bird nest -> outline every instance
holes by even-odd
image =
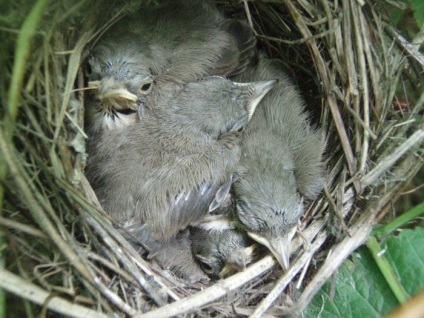
[[[420,81],[419,74],[424,66],[424,57],[385,21],[374,1],[334,0],[313,2],[268,0],[246,1],[214,1],[227,15],[246,18],[255,31],[259,47],[269,55],[283,60],[308,103],[312,119],[328,133],[327,153],[328,175],[322,195],[308,205],[292,247],[291,267],[284,273],[269,254],[253,262],[246,270],[207,285],[190,285],[162,270],[154,262],[145,260],[122,238],[100,206],[84,175],[86,136],[83,129],[85,78],[81,65],[87,54],[87,49],[110,22],[126,11],[137,10],[139,4],[132,2],[55,1],[39,0],[31,4],[26,1],[4,3],[0,19],[1,53],[1,110],[0,148],[2,261],[0,287],[10,292],[7,299],[9,311],[29,315],[47,310],[73,317],[99,317],[143,314],[143,317],[168,317],[191,312],[198,316],[276,315],[300,313],[326,280],[356,248],[365,242],[373,226],[381,220],[423,163],[416,151],[424,138],[423,125],[416,118],[424,103],[424,95],[407,103],[400,102],[408,99],[396,90],[402,80],[413,89]]]

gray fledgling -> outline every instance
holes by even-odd
[[[178,276],[183,278],[190,283],[201,282],[205,283],[209,282],[209,279],[198,265],[191,252],[191,242],[190,233],[188,228],[180,233],[172,240],[163,245],[155,257],[160,265],[165,269],[168,269]]]
[[[154,250],[154,255],[149,255],[148,258],[155,258],[162,267],[163,269],[172,271],[176,275],[184,279],[190,283],[200,282],[207,283],[209,279],[201,268],[200,268],[191,251],[191,242],[188,228],[180,232],[172,239],[166,242],[155,239],[148,233],[140,223],[136,223],[124,229],[118,227],[118,230],[126,240],[128,240],[138,253],[144,255],[147,251]]]
[[[238,220],[241,228],[245,229],[252,238],[268,247],[282,266],[286,270],[289,266],[290,248],[290,243],[298,223],[303,213],[303,198],[314,199],[323,188],[325,165],[323,161],[323,153],[325,146],[325,142],[321,137],[321,131],[311,126],[308,116],[304,110],[304,103],[296,88],[282,70],[281,63],[277,60],[270,60],[261,55],[257,66],[246,71],[236,80],[247,81],[262,80],[268,78],[276,78],[280,80],[270,93],[262,100],[249,124],[246,128],[242,138],[242,153],[238,172],[239,176],[234,183],[234,193],[237,213],[233,217]]]
[[[155,108],[150,112],[148,117],[139,124],[132,125],[119,130],[105,131],[96,138],[89,149],[89,160],[87,168],[87,175],[103,207],[119,225],[135,233],[142,229],[152,241],[162,243],[170,240],[189,225],[198,223],[206,214],[219,206],[221,201],[226,199],[232,180],[232,175],[238,164],[240,155],[239,138],[239,130],[249,121],[258,103],[273,86],[276,81],[267,81],[244,84],[235,83],[220,77],[210,77],[199,81],[187,83],[177,87],[167,101],[155,100]],[[154,249],[150,251],[153,255],[159,251]]]
[[[115,129],[138,122],[136,111],[143,103],[147,95],[162,91],[164,85],[170,81],[181,84],[197,80],[208,75],[230,76],[241,72],[254,56],[256,40],[250,27],[242,21],[225,18],[215,7],[202,1],[172,1],[157,7],[148,6],[143,7],[135,13],[124,17],[109,28],[91,50],[87,65],[89,85],[92,89],[87,105],[87,130],[96,132],[100,129]]]
[[[190,236],[192,252],[202,268],[208,275],[215,278],[222,277],[232,272],[244,270],[248,264],[253,260],[254,242],[248,237],[246,233],[237,229],[228,229],[220,231],[210,231],[197,227],[190,227]]]

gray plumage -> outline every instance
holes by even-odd
[[[207,283],[209,279],[200,266],[192,254],[191,249],[191,242],[188,229],[183,230],[176,234],[175,237],[165,242],[154,238],[140,222],[136,222],[123,228],[118,228],[118,231],[122,234],[125,239],[129,241],[135,250],[140,254],[147,254],[147,259],[155,258],[162,268],[170,271],[177,276],[182,278],[191,283],[199,282]]]
[[[239,176],[234,183],[234,193],[237,210],[234,217],[238,220],[240,226],[247,231],[251,237],[269,248],[283,267],[287,268],[289,263],[290,243],[296,227],[303,213],[303,198],[314,199],[323,188],[325,166],[322,158],[325,144],[321,137],[321,131],[310,124],[308,117],[304,110],[304,103],[296,88],[290,81],[282,69],[281,63],[276,60],[270,60],[261,55],[257,66],[250,68],[236,79],[242,81],[262,80],[276,77],[280,81],[267,96],[263,99],[249,124],[246,128],[242,140],[242,153],[238,172]]]
[[[135,123],[137,119],[135,112],[144,102],[147,95],[162,91],[164,85],[170,81],[181,84],[199,79],[207,75],[229,76],[239,73],[250,61],[254,54],[256,40],[249,26],[242,21],[227,19],[213,6],[202,1],[186,1],[170,2],[157,7],[143,7],[135,13],[124,17],[105,32],[92,49],[87,63],[89,86],[93,89],[87,105],[87,129],[95,132],[101,129],[113,129]]]
[[[183,278],[190,283],[200,282],[207,283],[209,280],[194,258],[191,251],[191,241],[188,229],[177,234],[177,236],[172,240],[163,245],[155,257],[158,262],[164,269],[168,269],[178,276]]]
[[[194,226],[190,230],[190,237],[192,248],[192,252],[202,268],[210,276],[215,278],[224,276],[234,271],[239,271],[245,269],[248,264],[253,260],[253,246],[254,242],[249,238],[245,232],[235,229],[228,229],[220,231],[208,231]]]
[[[124,228],[132,229],[134,233],[141,230],[153,241],[166,242],[175,237],[179,231],[201,220],[210,210],[219,206],[219,202],[227,197],[233,174],[239,161],[240,153],[238,130],[248,122],[260,100],[276,82],[270,81],[247,84],[240,84],[218,77],[211,77],[206,79],[181,85],[173,85],[172,94],[168,100],[153,99],[154,107],[140,123],[117,130],[105,131],[96,138],[89,148],[89,160],[87,168],[87,175],[104,209]]]

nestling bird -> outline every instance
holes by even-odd
[[[165,269],[168,269],[176,275],[191,283],[200,282],[206,283],[209,282],[209,278],[198,265],[191,251],[191,241],[189,229],[187,229],[177,234],[175,238],[169,241],[161,247],[161,249],[155,257],[160,265]]]
[[[144,228],[140,223],[136,223],[124,229],[119,227],[118,230],[126,240],[128,240],[139,254],[144,254],[150,250],[155,250],[154,255],[147,256],[150,258],[155,258],[162,267],[164,269],[169,270],[179,277],[180,277],[191,283],[200,282],[207,283],[209,278],[199,266],[192,253],[191,245],[191,241],[189,229],[182,230],[172,239],[166,242],[160,241],[153,238]]]
[[[199,223],[207,213],[217,208],[227,197],[232,181],[232,175],[238,164],[240,156],[239,137],[239,130],[247,124],[253,114],[258,103],[275,84],[274,80],[242,84],[215,76],[180,85],[168,83],[173,89],[163,89],[172,95],[165,99],[149,96],[145,102],[150,114],[141,118],[141,122],[118,130],[103,131],[93,142],[88,154],[87,176],[103,207],[119,225],[155,244],[156,248],[147,246],[153,256],[160,252],[160,244],[175,238],[178,232],[193,224]]]
[[[202,268],[208,275],[215,278],[219,277],[223,277],[231,272],[244,270],[248,264],[253,260],[254,242],[249,238],[245,232],[237,229],[228,229],[220,231],[210,231],[197,227],[190,227],[190,236],[192,252]]]
[[[252,119],[247,126],[242,137],[242,153],[237,177],[233,187],[236,212],[233,216],[238,221],[241,228],[247,231],[250,237],[269,248],[284,269],[289,267],[290,243],[298,223],[303,213],[303,198],[314,199],[323,188],[325,165],[323,161],[323,153],[325,146],[325,142],[321,137],[321,131],[310,124],[308,116],[304,110],[304,102],[297,90],[282,70],[281,62],[277,60],[270,60],[261,54],[258,65],[247,70],[236,79],[240,81],[255,81],[270,78],[276,78],[280,80],[272,90],[262,101]]]
[[[87,66],[88,86],[92,89],[87,104],[87,129],[89,134],[97,132],[101,129],[114,129],[135,123],[138,119],[136,112],[143,104],[147,95],[151,94],[162,93],[164,85],[170,81],[181,84],[197,80],[208,75],[230,76],[241,72],[254,56],[256,40],[250,27],[243,21],[225,18],[215,7],[203,1],[186,0],[169,2],[160,6],[144,6],[135,13],[124,17],[108,29],[90,51]]]

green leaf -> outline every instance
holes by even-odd
[[[393,25],[397,25],[400,21],[402,17],[404,10],[398,9],[394,9],[391,14],[390,17],[390,19]]]
[[[339,269],[334,288],[334,298],[330,300],[331,281],[328,281],[303,313],[301,317],[345,317],[349,318],[380,317],[386,314],[398,306],[398,302],[374,261],[368,249],[363,247],[353,254],[351,260],[347,260]],[[380,244],[385,251],[385,255],[395,274],[410,297],[424,286],[424,228],[419,228],[415,230],[404,230],[397,237],[393,236]]]
[[[336,281],[333,300],[330,299],[331,282],[327,282],[322,289],[316,296],[303,314],[303,317],[343,317],[347,318],[352,317],[381,317],[381,313],[387,313],[398,304],[396,299],[390,290],[384,278],[377,268],[371,255],[366,248],[362,247],[352,256],[352,261],[348,260],[340,267]]]
[[[419,28],[420,28],[423,26],[424,22],[424,1],[420,0],[410,0],[410,4],[412,9],[414,18]]]
[[[381,245],[384,249],[384,243],[387,247],[387,251],[385,255],[389,262],[392,266],[393,270],[408,294],[412,296],[424,287],[424,228],[420,228],[415,230],[403,230],[399,236],[391,238]]]
[[[372,256],[381,273],[384,277],[390,288],[397,300],[401,304],[405,304],[408,300],[408,295],[405,290],[403,286],[394,272],[392,267],[384,254],[384,250],[382,250],[379,244],[374,236],[370,236],[368,240],[366,245]]]

